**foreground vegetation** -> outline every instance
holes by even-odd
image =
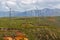
[[[24,33],[24,34],[26,34],[26,36],[29,38],[29,40],[60,40],[60,17],[28,17],[28,18],[25,17],[25,18],[23,17],[23,18],[19,18],[19,17],[12,17],[12,18],[0,18],[0,28],[11,28],[11,29],[13,28],[15,29],[18,30]],[[6,30],[4,31],[4,30],[0,30],[0,38],[2,38],[4,36],[5,33],[6,35],[13,35],[14,36],[15,35],[15,31],[12,30],[12,31]],[[1,40],[2,40],[2,39]]]

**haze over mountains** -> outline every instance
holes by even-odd
[[[32,10],[21,12],[17,11],[13,11],[11,12],[11,16],[15,17],[13,16],[21,16],[19,17],[27,16],[60,16],[60,9],[54,9],[44,8],[46,9],[36,10]],[[8,17],[9,16],[9,12],[7,11],[0,11],[0,17]]]

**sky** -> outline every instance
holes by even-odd
[[[0,0],[0,11],[8,11],[11,7],[11,10],[16,11],[24,11],[37,9],[52,8],[53,9],[57,8],[60,9],[60,0]]]

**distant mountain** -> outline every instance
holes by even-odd
[[[8,17],[10,15],[8,13],[10,12],[0,11],[0,17]]]
[[[46,9],[38,10],[33,10],[22,12],[17,11],[13,12],[12,10],[11,15],[12,16],[60,16],[60,9],[52,9],[44,8]],[[2,11],[0,11],[0,17],[3,17],[7,16],[8,17],[9,16],[9,12],[4,11],[6,12]]]

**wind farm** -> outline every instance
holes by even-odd
[[[4,0],[2,1],[0,0],[0,40],[60,40],[60,5],[59,7],[60,1],[58,0],[54,0],[56,1],[53,0],[54,1],[51,0],[48,1],[48,0],[43,1],[45,0]]]

